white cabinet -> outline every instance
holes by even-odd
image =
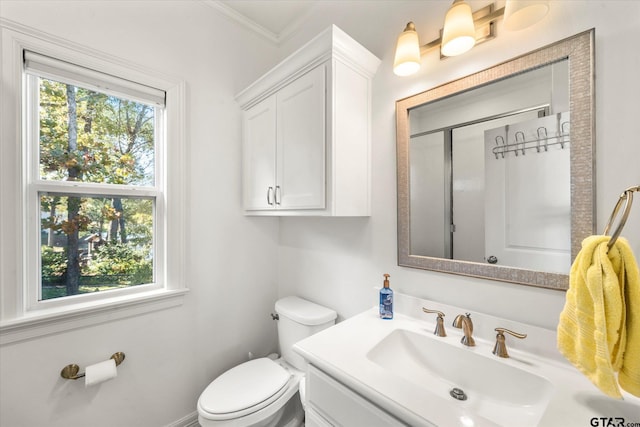
[[[356,426],[379,427],[399,427],[407,425],[323,372],[312,365],[308,365],[306,384],[306,427],[316,426],[321,427],[333,426],[342,427]]]
[[[243,172],[245,193],[244,200],[246,209],[267,209],[274,205],[276,153],[276,114],[275,95],[266,99],[244,112],[243,117]]]
[[[324,132],[325,114],[325,76],[324,67],[320,66],[297,79],[279,91],[246,110],[243,115],[244,145],[243,149],[244,165],[245,210],[323,209],[325,205],[324,185],[325,181],[325,136]]]
[[[243,110],[243,196],[245,212],[250,215],[368,216],[370,211],[371,80],[380,60],[336,27],[332,26],[286,59],[238,95],[237,99]]]

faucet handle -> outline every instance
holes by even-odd
[[[446,337],[446,331],[445,333],[444,323],[443,319],[445,315],[443,312],[436,310],[431,310],[423,307],[422,310],[426,313],[432,313],[437,314],[436,325],[436,327],[434,331],[434,334],[441,337]]]
[[[522,339],[526,338],[527,334],[523,334],[515,332],[505,328],[498,327],[494,330],[499,333],[496,336],[496,342],[492,353],[500,357],[507,358],[509,357],[506,346],[505,342],[505,338],[504,334],[505,332],[517,338]]]

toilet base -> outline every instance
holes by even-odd
[[[304,418],[305,414],[302,406],[300,398],[299,393],[296,393],[283,408],[282,415],[276,424],[272,425],[275,427],[276,425],[279,427],[300,427],[304,426]]]

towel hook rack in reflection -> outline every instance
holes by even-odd
[[[614,208],[607,224],[604,230],[604,235],[607,235],[621,207],[623,202],[625,202],[621,218],[619,223],[612,235],[608,245],[608,249],[611,249],[615,243],[625,225],[628,218],[633,200],[633,192],[640,192],[640,185],[627,188],[620,196]]]

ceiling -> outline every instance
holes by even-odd
[[[301,25],[303,21],[312,11],[319,0],[205,0],[205,2],[235,21],[277,44],[288,37]]]

